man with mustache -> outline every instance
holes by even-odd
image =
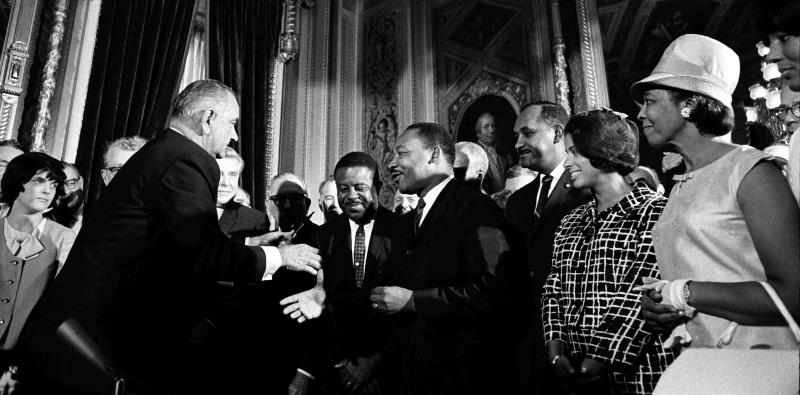
[[[372,308],[379,313],[391,315],[393,325],[392,344],[402,362],[400,376],[402,393],[471,394],[476,393],[507,393],[505,386],[512,383],[503,377],[511,368],[503,369],[505,361],[498,358],[493,329],[503,327],[501,319],[510,315],[506,310],[505,258],[509,258],[509,248],[503,231],[502,214],[491,199],[477,190],[454,180],[453,169],[455,147],[450,133],[439,124],[419,123],[410,126],[400,135],[395,146],[395,155],[389,167],[401,193],[416,194],[420,197],[415,213],[401,217],[399,228],[404,234],[393,241],[392,258],[384,270],[383,286],[373,288],[371,294]]]
[[[527,247],[527,259],[533,295],[521,307],[528,318],[529,332],[518,354],[518,362],[523,393],[551,394],[564,392],[558,386],[544,346],[544,337],[540,303],[544,284],[550,272],[555,232],[562,218],[573,209],[589,200],[588,192],[567,188],[568,176],[563,176],[566,155],[563,139],[563,129],[569,117],[563,107],[552,102],[540,101],[523,106],[515,124],[516,147],[521,165],[538,173],[537,178],[508,197],[506,209],[506,219],[511,226],[523,234]]]
[[[49,215],[58,223],[73,230],[77,234],[81,227],[83,219],[84,204],[85,194],[82,176],[74,164],[63,162],[64,171],[66,178],[64,185],[64,194],[58,198],[53,209]]]

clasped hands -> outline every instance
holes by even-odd
[[[396,286],[381,286],[371,289],[370,300],[372,308],[379,312],[386,314],[394,314],[403,311],[414,311],[413,291],[408,289]]]
[[[577,385],[581,386],[589,384],[603,379],[606,374],[607,368],[607,364],[590,358],[580,358],[572,361],[562,349],[557,351],[552,350],[549,354],[552,365],[555,372],[566,385],[571,386]]]
[[[682,295],[683,286],[687,280],[666,281],[648,277],[642,279],[644,285],[635,287],[634,291],[643,291],[641,299],[642,314],[648,327],[658,332],[667,333],[671,332],[676,326],[680,324],[682,319],[691,317],[694,313],[694,309],[686,303]]]

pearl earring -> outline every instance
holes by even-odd
[[[687,107],[683,107],[680,112],[681,116],[685,119],[689,119],[689,118],[691,115],[691,109]]]

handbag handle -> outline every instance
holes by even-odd
[[[797,342],[800,343],[800,327],[796,321],[795,321],[786,307],[773,288],[766,282],[759,282],[763,287],[770,297],[787,322]]]

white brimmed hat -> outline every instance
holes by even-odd
[[[654,85],[675,88],[702,94],[717,100],[732,109],[732,94],[737,84],[740,71],[740,64],[738,55],[731,49],[722,43],[709,37],[695,34],[687,34],[679,37],[668,46],[657,65],[649,76],[633,84],[629,90],[636,103],[641,103],[643,94],[648,85]]]

